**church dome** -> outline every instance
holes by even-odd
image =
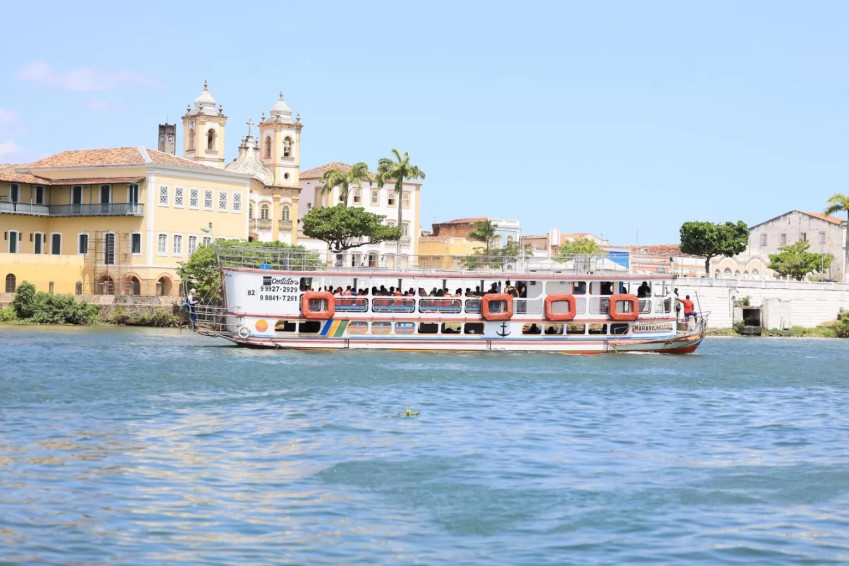
[[[292,111],[285,102],[282,91],[280,92],[279,99],[271,108],[270,113],[271,121],[279,121],[289,123],[294,123],[292,116]]]
[[[200,95],[194,100],[194,111],[189,114],[219,115],[219,110],[215,109],[216,102],[208,89],[207,81],[205,79],[204,84],[204,88]]]

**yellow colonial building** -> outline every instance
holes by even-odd
[[[65,151],[26,165],[0,165],[0,231],[4,235],[0,250],[0,277],[4,277],[4,291],[11,294],[23,280],[34,284],[39,291],[67,294],[179,295],[180,291],[176,268],[200,246],[217,238],[246,238],[250,176],[144,147],[115,148]]]

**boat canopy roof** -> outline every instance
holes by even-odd
[[[234,245],[227,242],[214,243],[219,267],[226,268],[258,269],[293,272],[326,272],[374,277],[402,273],[406,276],[415,275],[431,277],[440,275],[473,277],[482,276],[491,278],[500,276],[527,279],[556,276],[574,277],[581,276],[659,279],[670,279],[673,275],[669,271],[649,274],[630,272],[628,264],[606,254],[590,255],[577,255],[561,262],[547,258],[491,256],[474,255],[468,256],[424,256],[384,254],[374,254],[368,251],[361,252],[362,264],[346,265],[345,256],[328,251],[323,253],[302,248],[271,243],[263,245]]]

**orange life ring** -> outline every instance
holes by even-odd
[[[509,320],[513,315],[513,297],[505,293],[487,294],[482,297],[481,304],[481,311],[483,318],[490,321]],[[505,304],[504,311],[499,308],[494,311],[491,308],[492,304]]]
[[[631,321],[636,320],[639,314],[639,300],[634,294],[612,294],[609,299],[609,317],[614,320],[623,321]],[[616,311],[618,303],[625,303],[630,305],[630,310],[626,307],[623,312]]]
[[[575,297],[571,294],[554,294],[546,296],[544,304],[545,315],[548,320],[557,321],[570,321],[576,316],[576,302]],[[553,312],[553,303],[557,302],[567,302],[569,307],[567,312]]]
[[[304,318],[309,319],[329,319],[333,317],[335,312],[335,298],[332,293],[324,291],[306,291],[302,297],[301,304],[301,308]]]

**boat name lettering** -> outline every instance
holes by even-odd
[[[290,285],[297,286],[299,281],[291,277],[279,277],[263,276],[263,286],[272,285]]]
[[[673,330],[673,324],[670,322],[666,322],[662,323],[650,323],[636,324],[632,327],[634,332],[648,332],[669,331]]]

